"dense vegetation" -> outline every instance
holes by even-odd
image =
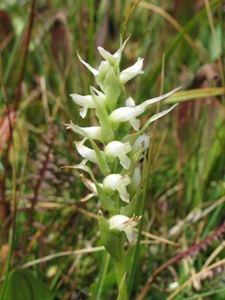
[[[0,222],[1,229],[0,246],[1,297],[5,300],[7,289],[6,280],[12,277],[12,270],[19,270],[14,279],[20,289],[20,278],[38,278],[39,290],[44,290],[42,283],[46,285],[46,295],[54,295],[55,299],[71,299],[78,293],[84,293],[88,299],[115,299],[117,294],[116,280],[112,261],[103,249],[98,230],[97,215],[101,206],[96,197],[84,203],[80,201],[87,193],[77,171],[69,167],[81,161],[74,145],[79,136],[65,128],[65,124],[71,120],[81,126],[89,126],[97,121],[94,115],[90,110],[86,119],[80,118],[79,109],[71,99],[70,93],[89,94],[90,85],[95,86],[94,78],[79,61],[77,53],[94,68],[102,61],[97,50],[99,45],[112,53],[119,49],[120,35],[125,39],[130,35],[121,61],[123,69],[130,66],[140,57],[144,58],[144,74],[127,84],[127,93],[138,103],[181,86],[182,90],[149,110],[142,118],[142,124],[154,113],[178,102],[176,109],[147,128],[151,139],[148,155],[148,177],[137,215],[144,215],[139,228],[143,234],[134,246],[127,245],[128,288],[131,299],[219,299],[225,299],[224,221],[225,197],[225,152],[224,45],[225,10],[223,0],[203,1],[168,0],[164,1],[110,1],[98,0],[15,1],[11,0],[0,4],[0,45],[1,49],[0,68]]]

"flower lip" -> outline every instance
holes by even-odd
[[[114,161],[116,157],[118,157],[121,165],[126,169],[129,169],[130,165],[130,160],[126,154],[132,150],[132,148],[129,142],[125,143],[123,143],[119,141],[113,141],[109,143],[108,143],[104,150],[105,154],[109,161]]]
[[[115,191],[117,190],[121,199],[122,200],[127,203],[129,203],[129,195],[126,188],[126,187],[129,183],[130,185],[131,179],[128,174],[123,176],[119,174],[109,174],[103,181],[103,188],[108,195],[110,196],[114,195]]]
[[[143,64],[143,60],[142,58],[138,58],[137,62],[132,66],[124,70],[120,73],[120,81],[124,84],[128,81],[130,80],[139,74],[143,74],[145,72],[142,70]]]

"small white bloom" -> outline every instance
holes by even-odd
[[[96,154],[94,150],[90,149],[90,148],[83,145],[86,140],[86,138],[82,140],[83,141],[77,142],[75,143],[77,150],[82,157],[86,159],[91,161],[92,162],[97,164],[98,162]]]
[[[131,151],[132,147],[131,147],[130,143],[123,143],[119,141],[113,141],[109,143],[108,143],[104,150],[106,157],[110,163],[113,163],[116,157],[118,157],[121,165],[126,169],[129,169],[130,165],[130,160],[126,154]]]
[[[121,72],[119,78],[120,76],[120,81],[124,84],[128,81],[130,80],[139,74],[143,74],[145,72],[142,70],[143,64],[143,59],[139,58],[138,57],[138,61],[132,66],[126,69]]]
[[[83,95],[74,94],[70,94],[70,95],[75,103],[83,107],[80,110],[80,114],[83,119],[85,117],[87,113],[87,109],[90,108],[96,108],[96,107],[91,95],[81,96]]]
[[[141,219],[141,215],[140,217],[136,217],[134,216],[130,218],[124,215],[115,215],[109,219],[109,229],[115,234],[117,234],[123,231],[124,231],[130,243],[134,243],[136,240],[137,235],[133,231],[133,227],[134,227],[139,223],[137,222]]]
[[[117,60],[117,57],[116,57],[107,51],[103,48],[99,46],[98,45],[98,50],[102,57],[106,60],[112,65],[116,65],[115,64]]]
[[[140,120],[136,118],[143,113],[146,109],[149,106],[168,97],[180,88],[177,88],[161,96],[150,99],[145,101],[139,105],[133,107],[133,103],[132,99],[127,98],[127,107],[121,107],[113,111],[110,115],[110,119],[114,130],[117,130],[120,124],[120,123],[129,121],[132,127],[137,131],[139,130],[140,122]]]
[[[121,54],[124,48],[127,41],[128,41],[129,37],[128,38],[122,45],[122,39],[121,37],[120,43],[120,47],[113,55],[107,51],[103,48],[99,46],[98,48],[99,52],[103,58],[109,62],[112,66],[117,65],[118,67],[121,59]]]
[[[139,130],[140,122],[140,120],[136,119],[136,117],[144,112],[144,107],[134,106],[136,107],[122,107],[115,110],[110,114],[110,119],[112,123],[112,128],[113,126],[114,130],[117,130],[120,124],[121,123],[129,121],[132,127],[137,131]]]
[[[129,195],[127,191],[126,187],[131,181],[129,175],[125,175],[123,176],[119,174],[109,174],[103,181],[103,188],[108,196],[113,196],[116,190],[117,190],[120,196],[121,200],[122,200],[127,203],[129,203]]]

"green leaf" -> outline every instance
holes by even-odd
[[[127,296],[127,292],[126,277],[126,273],[125,273],[120,283],[119,288],[119,294],[117,298],[117,300],[124,300],[128,299]]]
[[[216,96],[220,96],[224,95],[224,88],[220,87],[216,87],[212,88],[202,88],[198,89],[188,90],[177,92],[164,101],[163,103],[166,104],[181,103],[186,101],[195,100],[201,98],[212,97]]]
[[[99,223],[100,236],[103,244],[106,249],[111,256],[115,259],[119,259],[120,255],[119,254],[119,238],[112,233],[109,228],[108,220],[103,216],[101,210],[99,213],[98,225]]]
[[[139,188],[132,199],[129,204],[128,203],[125,207],[121,207],[120,212],[122,215],[126,215],[126,216],[131,218],[135,212],[136,210],[137,205],[139,200],[139,197],[142,192],[142,188]]]
[[[116,109],[117,103],[117,101],[120,95],[120,89],[116,75],[113,67],[111,67],[107,73],[104,81],[105,91],[106,101],[108,104],[111,112]]]
[[[9,275],[8,281],[6,286],[6,290],[4,300],[50,300],[54,299],[55,295],[50,291],[46,285],[45,285],[38,279],[28,270],[24,269],[21,269],[17,270],[13,270]]]

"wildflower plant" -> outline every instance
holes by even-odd
[[[93,197],[98,197],[101,202],[103,208],[109,212],[109,219],[105,218],[102,211],[99,211],[99,217],[98,221],[100,234],[103,245],[113,259],[116,273],[118,288],[118,300],[128,300],[126,282],[125,253],[124,246],[126,242],[135,243],[136,239],[136,235],[133,231],[133,227],[137,226],[141,216],[136,216],[135,214],[139,199],[146,177],[140,162],[142,159],[146,164],[146,150],[149,148],[150,138],[145,132],[149,124],[171,111],[174,106],[149,118],[141,128],[139,116],[148,109],[150,105],[162,100],[174,93],[178,89],[175,89],[161,96],[145,101],[137,106],[131,97],[127,97],[124,85],[130,80],[139,74],[143,74],[143,59],[139,58],[134,65],[122,71],[120,69],[121,56],[127,40],[124,43],[120,42],[120,47],[118,51],[113,54],[111,54],[101,47],[98,47],[99,52],[104,59],[100,64],[99,68],[95,69],[79,57],[80,61],[92,72],[95,77],[98,88],[90,87],[90,95],[85,95],[71,94],[73,101],[80,106],[80,114],[83,119],[86,116],[88,109],[95,109],[95,114],[99,121],[99,126],[85,127],[80,127],[72,122],[66,126],[84,138],[80,141],[76,143],[76,149],[83,158],[83,162],[73,167],[85,173],[80,175],[82,180],[91,192],[81,200],[86,201]],[[90,167],[90,163],[97,164],[102,175],[102,179],[99,181]]]

